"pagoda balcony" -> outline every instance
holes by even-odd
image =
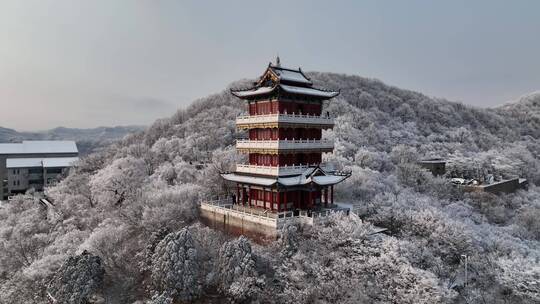
[[[280,176],[297,175],[301,174],[309,168],[319,165],[322,169],[326,168],[326,166],[317,164],[308,165],[272,166],[251,165],[245,164],[236,164],[236,173],[243,173],[263,175],[276,176]]]
[[[334,120],[332,117],[326,116],[298,114],[277,114],[253,115],[239,116],[236,120],[237,128],[241,129],[264,128],[289,127],[321,128],[324,129],[332,128],[334,125]]]
[[[236,143],[236,147],[239,152],[276,154],[278,151],[283,152],[332,152],[334,147],[334,142],[329,140],[294,140],[296,139],[288,140],[260,140],[238,139]]]

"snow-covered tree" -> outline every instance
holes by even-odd
[[[114,206],[119,206],[129,200],[141,195],[141,187],[142,183],[147,176],[146,166],[143,160],[130,157],[117,159],[108,166],[100,170],[96,174],[91,177],[90,184],[91,189],[96,201],[105,205]]]
[[[235,117],[245,111],[245,104],[226,91],[199,100],[167,119],[158,120],[144,132],[132,134],[91,155],[84,157],[62,182],[45,192],[55,206],[45,208],[36,201],[19,197],[0,206],[0,303],[47,303],[46,287],[53,278],[59,278],[65,260],[86,249],[99,257],[106,274],[101,288],[107,303],[173,303],[194,301],[226,296],[229,301],[290,303],[534,303],[539,243],[538,215],[540,191],[540,135],[538,95],[526,97],[522,102],[494,109],[475,108],[388,86],[378,80],[328,73],[309,73],[314,83],[342,90],[340,97],[323,105],[335,119],[335,129],[323,131],[323,137],[335,140],[335,152],[324,157],[339,169],[351,171],[353,175],[335,187],[336,201],[352,203],[361,218],[336,216],[318,227],[287,225],[278,241],[262,247],[244,240],[231,240],[229,235],[198,224],[197,201],[230,190],[217,173],[231,169],[234,163],[246,161],[234,151]],[[503,178],[519,176],[529,179],[529,190],[502,195],[460,193],[443,178],[435,178],[414,164],[419,158],[448,158],[448,176],[481,177],[490,174]],[[463,255],[467,257],[469,272],[465,286]],[[57,280],[54,285],[61,290],[73,286]],[[372,224],[387,229],[384,234],[375,234]],[[242,87],[250,83],[246,79],[231,86]]]
[[[155,291],[159,294],[164,294],[174,299],[185,302],[192,301],[200,296],[202,292],[202,282],[201,263],[199,249],[189,229],[185,228],[177,232],[168,234],[156,247],[152,259],[152,280]]]
[[[56,303],[72,303],[76,304],[105,303],[103,296],[103,281],[105,272],[100,258],[85,251],[81,254],[77,256],[71,257],[60,268],[54,276],[50,283],[47,291],[49,299]]]
[[[225,294],[234,302],[243,302],[249,299],[259,293],[264,284],[264,279],[259,277],[256,268],[256,264],[255,257],[252,251],[251,245],[246,237],[239,237],[241,238],[226,243],[220,248],[216,268],[219,288]]]

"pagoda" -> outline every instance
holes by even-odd
[[[251,89],[231,89],[232,94],[246,101],[248,115],[238,117],[236,121],[237,129],[246,130],[247,138],[237,140],[236,145],[237,152],[249,154],[247,164],[237,164],[235,171],[220,174],[224,179],[236,184],[235,204],[248,207],[265,209],[270,212],[279,212],[331,208],[334,204],[334,185],[341,182],[350,175],[334,171],[329,167],[322,164],[322,154],[332,152],[334,145],[332,141],[322,139],[322,129],[333,129],[334,121],[328,112],[322,114],[323,102],[339,95],[338,91],[326,90],[314,87],[312,81],[303,72],[301,68],[293,69],[282,67],[278,56],[275,63],[270,63],[263,74]]]

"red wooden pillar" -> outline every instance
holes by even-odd
[[[287,191],[285,191],[284,194],[284,205],[283,209],[286,210],[287,208],[287,201],[288,203],[287,196]],[[282,211],[282,208],[280,208],[280,211]]]
[[[270,210],[273,211],[274,209],[274,194],[272,190],[271,189],[270,196]]]
[[[311,189],[309,190],[308,203],[308,207],[311,208],[313,207],[313,197]]]
[[[250,187],[248,185],[248,190],[247,188],[248,194],[248,204],[251,208],[252,204],[252,198],[253,200],[252,194],[253,194]]]
[[[236,201],[234,202],[235,204],[239,204],[240,200],[240,186],[238,183],[236,189],[237,190],[236,193]]]
[[[263,189],[263,199],[264,209],[266,209],[266,191],[267,193],[266,189]]]
[[[334,186],[332,185],[330,189],[331,189],[331,195],[330,193],[331,201],[332,206],[334,203]]]
[[[326,188],[328,187],[324,188],[324,204],[326,208],[328,205],[328,188]]]

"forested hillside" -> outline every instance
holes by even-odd
[[[311,227],[289,226],[284,228],[279,239],[271,244],[261,245],[243,237],[235,238],[201,225],[198,220],[197,201],[227,191],[217,172],[231,168],[239,160],[234,148],[236,116],[244,112],[243,103],[226,91],[196,101],[170,118],[157,121],[144,132],[131,135],[101,151],[83,159],[79,167],[57,186],[46,192],[55,204],[55,209],[46,209],[30,199],[21,198],[0,207],[0,303],[46,303],[53,298],[59,303],[252,303],[536,303],[540,302],[540,161],[539,95],[530,95],[518,103],[494,109],[479,109],[392,87],[373,79],[329,73],[310,73],[315,83],[341,90],[341,95],[330,102],[325,110],[336,116],[336,127],[322,136],[336,140],[336,151],[325,159],[353,172],[352,176],[337,187],[338,201],[353,203],[360,216],[334,216],[328,225]],[[530,190],[497,196],[488,194],[465,194],[448,185],[447,180],[431,176],[416,165],[417,159],[443,156],[451,161],[453,173],[472,167],[479,172],[505,177],[521,176],[530,179]],[[388,235],[373,235],[373,225],[388,228]],[[468,278],[465,282],[463,258],[468,257]],[[235,83],[231,87],[246,87],[248,80]]]

